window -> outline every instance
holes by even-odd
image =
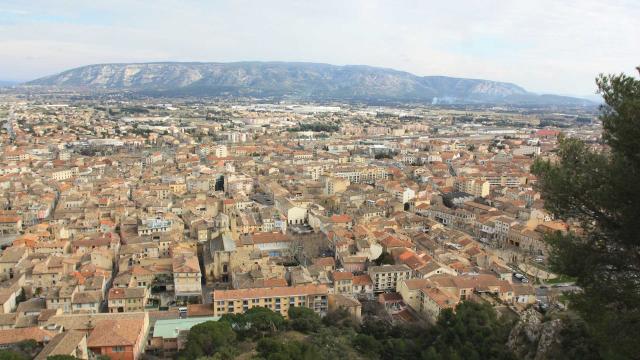
[[[114,346],[113,348],[112,346],[112,351],[115,352],[124,352],[125,350],[124,351],[124,346]]]

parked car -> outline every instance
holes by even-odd
[[[527,278],[523,275],[519,273],[515,273],[517,274],[514,274],[514,277],[519,280],[519,281],[523,283],[527,283],[529,282]]]

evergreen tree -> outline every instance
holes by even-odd
[[[640,335],[640,218],[640,107],[640,80],[622,74],[605,76],[601,75],[597,80],[599,91],[605,102],[601,109],[603,132],[601,146],[591,146],[580,140],[569,138],[560,138],[557,161],[537,161],[532,168],[533,173],[538,175],[540,188],[547,208],[558,217],[574,225],[574,231],[553,234],[547,237],[551,247],[551,263],[556,271],[576,278],[583,291],[571,297],[573,308],[579,312],[587,323],[587,329],[595,340],[601,356],[610,359],[640,358],[640,346],[636,343]]]
[[[230,323],[222,321],[209,321],[196,325],[191,328],[187,337],[187,342],[185,348],[178,357],[178,359],[194,359],[205,356],[210,356],[218,354],[223,355],[222,358],[232,358],[234,351],[233,347],[236,343],[236,335],[232,329]]]

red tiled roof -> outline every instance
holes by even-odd
[[[357,275],[353,277],[353,282],[352,280],[353,285],[365,286],[366,285],[372,285],[373,283],[369,275],[368,274],[365,274],[361,275]]]
[[[348,280],[352,280],[354,276],[353,277],[353,273],[349,272],[341,272],[335,271],[331,273],[334,280],[335,281]]]
[[[341,214],[343,215],[332,215],[330,219],[333,223],[348,223],[352,221],[352,217],[346,214]]]
[[[335,266],[335,259],[331,257],[321,257],[323,258],[318,258],[314,259],[314,265],[321,266]]]
[[[54,337],[55,333],[51,331],[45,330],[38,327],[27,327],[25,328],[20,328],[0,330],[0,345],[6,345],[18,343],[22,341],[33,339],[34,340],[41,343],[46,339],[50,339]]]
[[[212,306],[209,304],[190,304],[188,305],[187,306],[187,315],[188,317],[197,316],[213,316],[214,312]]]
[[[92,331],[87,341],[87,346],[91,348],[111,346],[131,346],[135,345],[141,332],[143,331],[144,321],[143,319],[112,319],[108,320],[103,320],[98,323]]]

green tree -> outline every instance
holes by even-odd
[[[47,357],[47,360],[79,360],[79,359],[73,356],[69,355],[53,355]]]
[[[353,359],[355,356],[350,356],[352,349],[351,335],[355,335],[353,332],[348,330],[329,327],[322,327],[319,331],[309,338],[310,342],[317,348],[321,350],[322,359],[338,359],[342,358],[349,359]]]
[[[40,347],[39,343],[35,340],[33,339],[29,339],[23,341],[18,344],[17,345],[19,349],[23,351],[28,353],[32,352]]]
[[[11,350],[0,350],[0,360],[27,360],[30,358],[29,357],[20,352],[15,351]]]
[[[512,359],[513,355],[506,346],[510,325],[497,319],[496,313],[491,306],[468,302],[463,302],[457,307],[455,312],[448,310],[442,312],[435,326],[427,327],[422,324],[411,324],[399,326],[389,326],[380,321],[368,321],[363,324],[359,334],[355,336],[352,342],[354,347],[368,358],[374,358],[374,353],[378,354],[379,358],[384,360],[435,359]]]
[[[358,327],[358,325],[355,321],[347,309],[339,308],[338,309],[328,312],[322,320],[323,324],[328,327],[345,328],[349,328],[354,329]]]
[[[242,314],[225,314],[219,321],[230,324],[233,330],[238,334],[240,339],[243,339],[247,337],[262,337],[276,333],[276,332],[285,328],[286,321],[282,315],[264,307],[254,307]]]
[[[505,345],[509,334],[510,326],[497,319],[495,311],[490,305],[471,302],[462,302],[456,308],[455,313],[449,309],[443,311],[438,319],[435,330],[439,334],[432,345],[442,358],[451,359],[512,359],[513,355],[508,350]]]
[[[322,326],[322,322],[320,316],[316,312],[309,308],[305,307],[290,307],[288,311],[291,327],[295,330],[305,333],[316,332]]]
[[[640,81],[627,75],[601,75],[597,80],[599,91],[606,103],[601,108],[603,148],[594,148],[577,139],[565,138],[560,139],[557,162],[539,160],[532,166],[532,172],[539,177],[539,185],[547,208],[558,217],[572,223],[577,231],[551,234],[547,239],[551,247],[551,265],[556,271],[577,278],[576,282],[584,291],[571,295],[571,307],[579,312],[587,323],[587,329],[593,336],[602,357],[612,359],[640,358],[640,346],[636,343],[640,335],[640,226],[638,216],[640,212],[640,148]]]
[[[203,323],[196,325],[191,328],[187,337],[187,342],[184,349],[180,354],[179,359],[194,359],[205,356],[211,356],[219,353],[233,353],[232,347],[236,342],[236,335],[229,322],[208,321]]]
[[[378,354],[382,353],[384,349],[382,343],[372,336],[363,334],[357,334],[353,340],[353,344],[356,349],[357,350],[368,358],[378,358]]]
[[[261,358],[268,360],[318,360],[322,358],[316,348],[308,344],[297,341],[283,341],[272,338],[264,338],[259,341],[256,349]]]
[[[257,334],[261,336],[271,335],[284,328],[285,324],[285,320],[282,315],[264,307],[254,307],[245,312],[246,321],[251,325],[252,330]]]

